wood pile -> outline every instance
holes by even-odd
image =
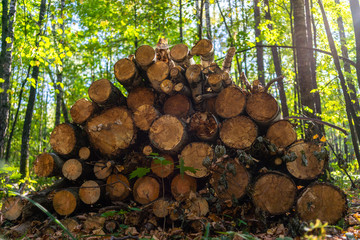
[[[60,186],[45,192],[41,202],[58,216],[69,216],[109,206],[135,206],[147,213],[130,223],[142,225],[150,221],[154,224],[166,217],[166,223],[189,222],[194,229],[207,216],[228,214],[246,220],[249,213],[260,213],[267,216],[296,215],[306,222],[319,219],[333,224],[341,218],[346,210],[346,198],[341,190],[329,184],[316,181],[327,165],[327,153],[321,142],[305,142],[298,139],[291,123],[281,119],[281,113],[276,99],[267,92],[268,87],[261,86],[256,79],[251,85],[243,74],[242,79],[245,89],[235,85],[229,73],[235,48],[229,49],[221,67],[214,61],[214,49],[211,41],[202,39],[190,49],[184,44],[177,44],[170,49],[165,41],[160,41],[155,48],[147,45],[140,46],[133,55],[116,62],[114,66],[115,79],[126,89],[127,97],[109,80],[101,79],[92,83],[88,90],[90,100],[84,98],[77,101],[70,110],[73,123],[57,125],[49,138],[53,152],[39,154],[34,165],[34,172],[40,177],[60,176],[65,179]],[[6,219],[13,220],[25,215],[26,203],[12,196],[4,202],[2,211]],[[117,227],[119,222],[103,222],[108,230]],[[192,56],[199,56],[202,64],[196,64]]]

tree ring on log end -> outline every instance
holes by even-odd
[[[258,130],[257,126],[250,118],[243,116],[239,116],[232,118],[228,119],[223,122],[220,131],[220,137],[224,144],[231,148],[242,149],[246,149],[250,147],[256,139],[258,134]]]
[[[272,121],[274,121],[279,115],[280,117],[280,110],[277,102],[275,98],[269,94],[264,92],[260,92],[252,94],[247,98],[246,108],[246,111],[251,118],[255,121],[259,123],[267,124]]]
[[[21,216],[23,209],[24,205],[20,197],[10,197],[6,199],[5,199],[3,203],[1,211],[4,217],[10,221],[15,220]]]
[[[156,54],[154,48],[148,45],[141,45],[135,52],[135,59],[137,63],[139,63],[140,66],[147,66],[151,64],[154,60],[156,56]]]
[[[91,180],[84,182],[80,187],[79,192],[79,196],[82,201],[86,204],[93,204],[97,202],[101,196],[101,190],[99,185],[96,181]]]
[[[175,116],[181,118],[181,117],[185,117],[188,115],[191,108],[191,103],[189,99],[185,96],[181,94],[176,94],[176,95],[169,97],[165,102],[163,108],[164,113],[167,114]]]
[[[289,121],[285,120],[281,120],[274,123],[269,127],[267,131],[266,138],[270,140],[270,142],[274,144],[279,148],[285,148],[287,147],[296,141],[297,137],[297,135],[292,125]]]
[[[69,215],[74,212],[77,206],[77,195],[71,191],[67,190],[63,190],[56,192],[53,199],[53,206],[55,211],[59,214],[63,216],[65,216]]]
[[[107,179],[106,186],[106,191],[109,195],[110,199],[113,201],[121,201],[128,197],[129,193],[130,184],[128,180],[124,175],[120,174],[112,174],[114,175],[110,175]]]
[[[109,80],[105,79],[99,79],[101,80],[94,81],[90,86],[88,90],[88,93],[92,100],[95,102],[99,104],[105,103],[109,98],[109,97],[112,92],[112,84]]]
[[[69,124],[64,123],[56,126],[51,134],[50,139],[50,144],[53,150],[57,153],[63,155],[67,155],[71,153],[74,149],[76,145],[77,142],[76,135],[74,128]]]
[[[130,60],[125,58],[126,59],[121,59],[115,63],[114,68],[114,73],[117,80],[122,84],[128,84],[129,79],[133,78],[135,75],[137,71],[137,70],[134,63]]]
[[[160,150],[165,151],[178,151],[183,145],[186,138],[186,133],[184,125],[179,119],[173,116],[169,115],[164,115],[154,121],[150,128],[149,133],[149,137],[153,145]]]
[[[137,87],[129,92],[127,99],[126,99],[128,107],[133,111],[134,111],[139,107],[146,104],[149,105],[154,105],[155,96],[152,90],[148,88],[141,87]]]
[[[170,53],[171,58],[176,62],[181,62],[185,60],[185,59],[188,55],[189,50],[187,45],[183,44],[177,44],[171,48]]]
[[[290,146],[288,152],[294,152],[297,157],[294,161],[286,163],[287,168],[291,175],[299,179],[310,180],[314,179],[324,171],[326,159],[317,159],[314,154],[315,151],[320,153],[321,147],[313,143],[307,142],[298,142]]]
[[[191,192],[196,192],[197,187],[197,183],[195,178],[191,177],[186,174],[180,175],[182,174],[179,174],[173,178],[171,182],[171,192],[174,198],[178,201],[180,201],[188,198]]]
[[[83,170],[82,165],[80,161],[76,159],[68,159],[64,164],[62,168],[62,172],[65,178],[66,178],[70,180],[75,180],[79,178],[83,172]]]
[[[246,97],[245,95],[240,88],[232,86],[230,86],[221,91],[216,99],[215,106],[215,110],[218,115],[224,118],[229,118],[234,117],[242,113],[245,107],[246,103]]]
[[[34,171],[37,176],[42,177],[48,177],[52,175],[56,167],[55,158],[54,160],[53,154],[49,153],[43,153],[38,156],[37,157],[34,164]]]
[[[291,178],[284,174],[277,172],[268,172],[257,179],[253,187],[252,192],[252,199],[256,207],[273,215],[283,214],[290,210],[294,203],[297,189],[295,184]]]
[[[90,101],[85,98],[80,98],[82,99],[77,100],[70,110],[70,114],[74,123],[81,124],[85,122],[86,120],[90,118],[93,113],[95,109],[94,104]]]
[[[296,210],[300,218],[305,221],[312,221],[317,219],[328,222],[330,224],[334,224],[343,217],[347,209],[347,205],[346,196],[343,191],[336,187],[332,185],[325,183],[313,183],[303,190],[299,197],[297,201]]]
[[[160,189],[160,185],[158,181],[154,178],[147,176],[140,178],[135,182],[133,189],[133,196],[135,201],[141,204],[147,204],[155,200],[159,197]]]
[[[100,150],[102,154],[113,156],[119,154],[122,149],[125,149],[129,146],[133,139],[135,134],[134,126],[131,113],[126,108],[122,107],[114,107],[104,111],[99,115],[89,120],[86,125],[86,130],[88,134],[90,141],[95,148]]]
[[[209,157],[210,160],[213,160],[214,156],[214,151],[209,144],[201,142],[195,142],[188,144],[182,151],[180,156],[180,160],[182,159],[184,162],[184,166],[187,167],[192,167],[195,171],[195,173],[190,171],[185,171],[186,174],[192,177],[199,178],[206,177],[209,173],[209,169],[203,165],[203,162],[206,157]]]

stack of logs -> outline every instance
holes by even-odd
[[[61,216],[68,216],[84,210],[83,206],[96,206],[113,205],[136,202],[144,210],[149,210],[149,215],[176,221],[181,218],[198,219],[210,213],[219,213],[219,209],[251,202],[253,208],[269,215],[280,215],[295,211],[302,220],[309,221],[319,219],[333,224],[341,218],[346,210],[346,198],[342,191],[330,184],[314,181],[322,174],[327,163],[327,154],[321,142],[305,142],[298,139],[291,122],[281,119],[278,103],[267,91],[269,86],[263,87],[255,80],[251,85],[243,74],[242,80],[247,88],[243,89],[234,84],[229,73],[235,49],[229,48],[221,68],[214,61],[214,49],[211,41],[202,39],[189,50],[185,44],[177,44],[170,49],[165,41],[159,41],[155,49],[147,45],[140,46],[134,54],[115,63],[114,68],[115,77],[127,92],[127,97],[109,80],[101,79],[92,83],[88,91],[90,101],[84,98],[75,102],[70,111],[74,123],[55,126],[50,138],[53,153],[41,153],[36,160],[33,171],[40,177],[61,176],[67,179],[66,184],[46,192],[45,200],[50,202],[47,206]],[[23,213],[24,203],[15,198],[8,198],[3,205],[4,216],[12,221]],[[195,64],[193,56],[199,56],[202,64]]]

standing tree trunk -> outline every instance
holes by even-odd
[[[20,172],[23,178],[26,176],[28,163],[28,156],[29,140],[32,120],[34,107],[36,98],[36,92],[37,82],[39,74],[39,66],[35,65],[33,68],[32,75],[31,77],[35,80],[35,86],[31,85],[29,98],[26,111],[22,135],[21,153],[20,164]],[[38,25],[40,30],[37,36],[36,44],[36,48],[38,48],[39,42],[39,37],[42,33],[41,28],[42,30],[42,24],[44,19],[46,7],[46,0],[41,0]]]
[[[283,117],[289,116],[289,112],[288,109],[286,96],[284,88],[284,85],[282,80],[281,79],[278,83],[278,88],[281,102],[281,106],[282,112]],[[277,77],[283,76],[282,75],[281,63],[279,55],[278,50],[276,47],[271,47],[271,48],[275,70]],[[268,9],[265,14],[265,18],[270,21],[271,21],[271,17],[269,1],[268,0],[264,0],[264,2]],[[269,24],[268,27],[271,31],[273,28],[272,24]]]
[[[180,39],[181,44],[183,41],[183,27],[182,12],[182,0],[179,0],[179,23]]]
[[[257,61],[258,79],[264,87],[265,86],[264,67],[264,51],[262,47],[260,47],[262,44],[262,40],[260,39],[261,31],[259,28],[261,16],[260,15],[259,1],[258,0],[254,0],[254,8],[255,28],[255,36],[257,57]]]
[[[300,94],[301,104],[303,108],[307,106],[310,110],[308,111],[304,110],[303,113],[310,117],[314,117],[315,107],[315,103],[314,94],[310,93],[313,88],[312,78],[311,71],[311,58],[309,55],[309,51],[305,51],[301,48],[307,48],[308,46],[307,32],[305,18],[304,0],[292,0],[293,4],[294,26],[295,38],[296,54],[298,69],[298,77],[300,90]]]
[[[347,115],[349,116],[350,114],[354,121],[354,125],[356,130],[358,139],[360,139],[359,137],[360,131],[360,122],[358,117],[357,117],[349,95],[347,91],[345,80],[345,78],[341,69],[341,67],[338,55],[334,41],[333,37],[332,36],[330,28],[323,5],[321,0],[318,0],[323,18],[324,23],[328,40],[331,51],[333,56],[334,62],[338,72],[341,85],[344,96],[346,107],[346,111],[351,113]],[[360,159],[357,159],[359,164],[360,164]],[[348,122],[352,121],[350,117]]]
[[[211,23],[210,18],[210,4],[209,0],[205,0],[205,12],[207,33],[207,38],[212,41]]]
[[[196,13],[198,20],[197,29],[198,27],[198,36],[200,41],[202,38],[202,28],[203,20],[202,22],[203,10],[204,0],[200,0],[200,8],[199,5],[199,0],[197,0],[196,3]]]
[[[360,87],[360,13],[360,8],[359,1],[357,0],[349,0],[350,4],[350,7],[352,15],[354,28],[355,37],[356,49],[356,67],[357,79]]]
[[[0,77],[4,82],[0,81],[0,158],[4,157],[3,156],[5,143],[5,138],[8,127],[8,120],[10,109],[10,103],[9,99],[8,90],[10,87],[10,79],[12,72],[12,55],[14,36],[14,25],[16,18],[16,8],[17,0],[11,0],[9,5],[9,0],[2,0],[2,33],[1,42],[0,69]]]

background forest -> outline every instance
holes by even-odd
[[[360,83],[360,13],[359,0],[296,0],[186,0],[170,1],[166,0],[146,1],[141,0],[125,1],[97,0],[2,0],[0,75],[0,163],[4,171],[20,172],[24,176],[31,171],[33,161],[39,153],[49,150],[49,135],[56,124],[71,121],[68,110],[77,99],[87,96],[87,89],[93,81],[103,78],[109,79],[121,88],[113,75],[113,66],[116,61],[127,56],[144,44],[155,46],[160,38],[167,38],[170,46],[183,42],[191,47],[200,38],[212,39],[215,49],[215,60],[221,63],[228,47],[234,46],[237,50],[231,73],[234,80],[239,84],[240,73],[244,72],[250,80],[259,79],[263,84],[278,76],[284,75],[284,83],[273,84],[269,92],[278,98],[284,116],[317,118],[345,129],[348,135],[332,127],[315,125],[296,120],[298,134],[312,139],[323,135],[338,155],[332,154],[333,168],[339,169],[337,163],[344,169],[349,166],[351,171],[359,169],[360,110],[358,98]],[[4,168],[4,163],[9,164],[13,168]]]

